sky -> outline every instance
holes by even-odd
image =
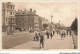
[[[29,11],[30,8],[32,8],[32,10],[36,10],[37,15],[39,15],[39,16],[47,18],[49,21],[50,23],[51,21],[51,14],[53,16],[52,21],[55,23],[59,23],[60,20],[60,23],[64,24],[66,26],[70,26],[74,20],[76,16],[78,19],[78,3],[76,2],[13,2],[15,5],[15,9],[18,10],[19,9],[24,10],[25,9]]]

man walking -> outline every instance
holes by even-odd
[[[49,32],[48,31],[46,32],[47,38],[48,40],[49,38]]]
[[[35,42],[37,34],[37,33],[35,33],[34,40]]]
[[[40,36],[40,48],[44,48],[44,37],[42,33]]]
[[[68,34],[68,29],[67,31],[67,36]]]
[[[65,33],[64,31],[63,34],[64,38],[66,34]]]
[[[55,32],[53,29],[53,37]]]
[[[50,34],[52,40],[52,31]]]
[[[61,40],[63,37],[63,31],[61,34]]]
[[[72,33],[70,29],[70,37]]]

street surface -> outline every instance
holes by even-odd
[[[6,33],[3,33],[2,40],[2,48],[4,49],[8,49],[22,44],[29,42],[33,40],[34,33],[24,32],[17,32],[15,33],[13,34],[15,35],[6,35]]]
[[[56,34],[55,34],[51,40],[51,38],[47,39],[46,34],[45,37],[44,48],[40,48],[45,50],[50,49],[74,49],[73,41],[72,36],[69,36],[69,35],[64,38],[61,39],[61,36]],[[30,42],[16,46],[10,49],[40,49],[39,42],[40,41],[30,41]]]

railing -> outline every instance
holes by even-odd
[[[10,25],[15,25],[17,24],[13,22],[9,22]]]

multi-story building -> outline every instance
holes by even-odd
[[[32,9],[28,10],[30,11],[24,10],[25,11],[19,10],[17,11],[15,17],[16,15],[16,27],[19,28],[23,29],[24,30],[28,30],[32,29],[33,30],[37,30],[41,29],[40,26],[41,25],[43,25],[39,22],[42,22],[40,18],[36,13],[36,10],[32,11]]]
[[[18,13],[17,11],[15,15],[16,19],[16,28],[20,28],[23,29],[23,27],[25,31],[27,29],[25,28],[29,28],[27,27],[28,25],[28,17],[26,12],[21,10],[18,10]]]
[[[2,2],[2,29],[3,31],[6,27],[6,30],[4,31],[13,32],[15,29],[15,24],[16,26],[15,21],[15,5],[10,2]]]
[[[43,18],[41,17],[39,17],[39,29],[42,29],[43,26],[42,21]]]

